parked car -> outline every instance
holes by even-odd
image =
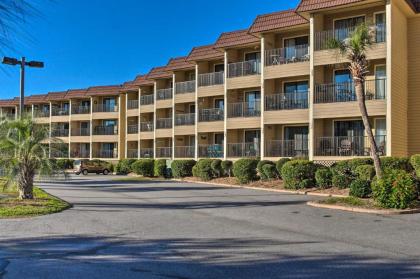
[[[74,163],[74,173],[77,175],[84,174],[82,175],[87,175],[90,173],[102,174],[107,175],[111,172],[110,163],[104,161],[98,160],[75,160]]]

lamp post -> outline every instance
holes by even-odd
[[[21,60],[15,59],[17,58],[4,57],[2,63],[8,65],[17,66],[15,65],[20,65],[20,98],[19,115],[21,119],[23,114],[24,108],[24,103],[25,71],[25,66],[37,68],[43,68],[45,63],[37,61],[32,61],[26,62],[25,56],[21,58]]]

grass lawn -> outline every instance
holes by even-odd
[[[362,199],[354,197],[347,197],[343,198],[330,198],[323,200],[317,202],[321,204],[334,205],[353,207],[356,207],[370,209],[384,209],[384,208],[377,206],[372,199]],[[420,206],[419,202],[414,202],[412,206],[409,207],[409,209],[415,209],[420,207]]]
[[[34,200],[26,200],[22,201],[17,198],[18,195],[16,191],[7,190],[3,190],[3,187],[0,187],[0,219],[5,218],[15,218],[30,217],[49,214],[60,212],[71,207],[69,203],[50,195],[44,191],[39,188],[34,187]]]

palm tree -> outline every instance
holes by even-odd
[[[51,160],[49,160],[49,149],[48,144],[49,138],[49,132],[47,128],[41,125],[34,123],[32,119],[27,118],[16,120],[3,120],[0,124],[0,166],[7,180],[6,185],[16,185],[18,190],[20,199],[33,199],[33,186],[35,175],[51,174],[54,168]]]
[[[349,68],[355,88],[355,92],[364,125],[371,148],[370,150],[372,158],[374,162],[375,171],[378,178],[382,178],[382,171],[376,143],[371,127],[365,101],[365,79],[368,72],[368,62],[366,56],[366,49],[372,45],[373,41],[373,33],[366,24],[363,23],[357,26],[347,39],[343,40],[332,39],[327,43],[329,48],[338,48],[341,55],[347,58],[350,62]]]

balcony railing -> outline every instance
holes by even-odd
[[[69,115],[69,111],[68,109],[60,108],[52,108],[52,116],[67,116]]]
[[[245,102],[228,104],[227,109],[228,107],[228,118],[243,117],[259,117],[261,114],[261,103],[262,102],[259,101],[255,102]]]
[[[355,92],[355,88],[353,82],[341,82],[343,83],[320,84],[315,86],[315,90],[314,103],[324,103],[347,102],[355,101],[357,100]],[[370,100],[385,99],[386,95],[386,79],[365,80],[365,96],[366,100]]]
[[[171,99],[172,97],[172,93],[173,89],[172,88],[168,88],[166,89],[158,89],[156,92],[156,99],[158,100],[162,100]]]
[[[223,109],[215,108],[213,109],[200,109],[199,116],[199,121],[202,122],[224,121],[224,111]]]
[[[140,125],[140,131],[143,132],[151,132],[155,129],[154,128],[153,122],[141,122]]]
[[[94,126],[93,134],[96,135],[116,135],[118,134],[118,130],[117,126],[96,126],[95,128]]]
[[[138,125],[136,124],[132,125],[128,125],[127,128],[127,134],[137,134],[138,132]]]
[[[261,73],[261,64],[260,60],[248,60],[250,61],[246,61],[234,63],[230,63],[228,66],[228,78],[240,77],[242,76],[253,75],[257,75]]]
[[[2,116],[7,119],[16,119],[17,114],[13,113],[3,113]]]
[[[91,110],[91,107],[89,106],[72,106],[72,114],[90,114]]]
[[[310,60],[309,51],[309,45],[305,44],[306,45],[298,45],[298,46],[282,48],[266,50],[265,53],[265,66],[271,66],[292,63],[308,61]]]
[[[315,155],[318,156],[370,156],[371,148],[370,142],[366,136],[344,136],[340,137],[320,137],[316,139],[316,146]],[[379,155],[383,156],[386,155],[386,136],[375,136],[376,143]]]
[[[265,95],[265,110],[268,111],[280,110],[303,109],[308,109],[308,92],[296,92],[294,93],[284,93],[269,95]]]
[[[68,158],[69,156],[69,154],[68,150],[56,150],[54,149],[50,151],[50,158]]]
[[[154,103],[154,97],[151,93],[151,95],[144,95],[140,97],[140,101],[141,105],[150,105]]]
[[[127,103],[127,109],[138,109],[139,105],[138,100],[128,100]]]
[[[197,77],[199,77],[198,82],[198,86],[201,87],[209,86],[218,85],[224,84],[224,72],[212,72],[214,73],[209,73],[201,74]]]
[[[77,129],[72,129],[71,135],[74,136],[90,136],[90,128],[81,128]]]
[[[176,94],[192,93],[195,92],[196,81],[194,80],[191,81],[179,82],[178,81],[175,85],[175,90]]]
[[[177,126],[194,125],[195,123],[195,113],[189,113],[185,114],[176,114],[175,117],[175,125]]]
[[[95,152],[93,157],[98,158],[105,158],[109,159],[118,158],[118,152],[115,150],[99,150]]]
[[[71,157],[74,158],[90,158],[90,152],[86,150],[74,150],[72,151],[71,152]]]
[[[207,145],[199,145],[198,148],[198,156],[201,158],[223,158],[224,153],[224,149],[223,145],[218,144],[214,144],[210,145],[206,144]]]
[[[162,118],[160,119],[156,119],[156,129],[168,129],[172,128],[172,118]]]
[[[315,33],[315,51],[330,49],[331,47],[330,42],[336,40],[344,40],[350,37],[357,27],[355,26],[351,27],[338,29],[321,31]],[[373,40],[375,43],[381,43],[386,41],[386,28],[385,24],[376,24],[378,25],[368,26],[371,31]]]
[[[50,113],[49,111],[35,110],[34,113],[34,118],[45,118],[50,117]]]
[[[97,104],[93,106],[93,112],[118,112],[118,107],[119,106],[115,105]]]
[[[141,148],[140,151],[140,158],[153,158],[154,156],[153,148]]]
[[[231,143],[227,144],[227,156],[230,157],[260,157],[260,144],[258,143],[253,142],[251,143]]]
[[[176,146],[174,152],[175,152],[174,156],[176,157],[174,158],[194,158],[195,156],[195,147],[193,146]]]
[[[156,147],[156,157],[159,158],[171,158],[172,156],[172,147]]]
[[[127,158],[133,159],[134,158],[138,158],[138,150],[136,149],[128,149],[127,152]]]
[[[301,140],[272,140],[266,141],[265,150],[265,156],[270,157],[308,157],[308,139],[306,138]]]
[[[69,129],[52,129],[51,134],[51,136],[56,137],[68,137],[69,135]]]

